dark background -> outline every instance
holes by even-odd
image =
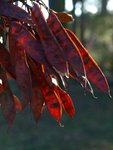
[[[95,95],[98,96],[98,99],[94,99],[88,92],[85,97],[83,89],[75,82],[70,81],[69,92],[75,105],[76,111],[74,118],[70,118],[63,112],[63,117],[61,122],[64,127],[61,127],[49,114],[45,109],[41,118],[38,123],[35,123],[34,119],[30,110],[30,108],[26,108],[23,112],[17,112],[16,120],[12,128],[8,128],[6,121],[5,121],[1,115],[0,120],[0,149],[3,150],[113,150],[113,99],[111,99],[106,95],[95,90]],[[112,96],[113,94],[113,88],[111,88]]]

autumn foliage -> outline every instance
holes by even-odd
[[[68,14],[64,13],[59,13],[46,7],[46,5],[40,0],[37,1],[37,3],[32,1],[32,6],[30,6],[23,0],[22,1],[25,9],[19,7],[15,5],[15,3],[10,0],[6,2],[0,0],[0,35],[2,39],[0,46],[0,82],[1,80],[0,89],[0,101],[2,112],[8,123],[10,125],[12,124],[15,118],[16,114],[16,109],[22,111],[26,106],[30,106],[34,116],[35,120],[38,121],[45,107],[53,117],[59,122],[60,122],[62,115],[62,108],[71,117],[73,117],[75,112],[74,106],[72,100],[67,92],[68,78],[72,78],[78,81],[84,89],[94,94],[91,84],[93,84],[102,92],[106,93],[110,96],[110,91],[108,83],[106,78],[97,64],[86,49],[81,43],[74,33],[68,29],[64,28],[61,22],[68,22],[73,20],[72,16]],[[20,99],[15,96],[11,90],[8,82],[8,78],[15,80],[19,88],[20,94]],[[48,17],[46,20],[42,11],[42,6],[46,9],[48,13]]]

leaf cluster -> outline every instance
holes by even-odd
[[[40,0],[36,2],[31,1],[33,6],[29,6],[25,1],[22,1],[25,9],[21,8],[17,6],[11,1],[3,2],[5,1],[0,1],[0,34],[2,38],[2,42],[0,44],[0,78],[1,82],[0,87],[0,102],[2,111],[10,126],[12,124],[15,118],[16,113],[16,109],[22,111],[26,106],[30,106],[32,111],[34,115],[35,120],[38,121],[44,109],[47,108],[51,115],[59,122],[60,122],[62,115],[62,109],[64,109],[69,116],[73,118],[75,110],[73,103],[67,91],[68,79],[71,78],[78,81],[83,88],[88,91],[94,95],[91,83],[95,85],[100,91],[106,93],[110,95],[110,91],[108,83],[106,78],[97,64],[90,55],[86,49],[81,43],[74,33],[68,29],[64,28],[61,22],[68,22],[73,20],[72,16],[63,12],[59,13],[46,7],[46,5]],[[20,91],[20,99],[15,96],[13,92],[12,92],[8,83],[7,78],[11,78],[16,81]],[[46,9],[48,13],[48,17],[46,20],[42,11],[42,6]]]

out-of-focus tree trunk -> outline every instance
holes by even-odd
[[[107,5],[108,0],[101,0],[101,7],[102,5],[101,10],[101,15],[106,15],[107,11],[106,7]]]
[[[64,11],[65,7],[65,0],[49,0],[49,4],[50,8],[55,10],[56,11],[61,12],[59,11]]]
[[[72,15],[74,19],[72,27],[73,32],[76,33],[76,22],[75,9],[75,5],[78,0],[73,0],[73,6]]]
[[[84,0],[81,0],[82,6],[81,11],[82,9],[82,13],[80,18],[81,22],[80,20],[81,24],[80,25],[81,31],[81,35],[80,36],[81,42],[85,45],[84,35],[85,29],[85,27],[84,20],[85,22],[84,17],[84,10],[83,12],[84,8]]]
[[[73,23],[73,32],[77,33],[76,32],[76,19],[75,10],[75,6],[77,2],[81,2],[82,6],[81,10],[82,12],[81,16],[80,17],[80,38],[82,43],[85,44],[84,35],[85,28],[84,21],[84,11],[83,13],[84,7],[84,0],[73,0],[73,4],[74,8],[73,6],[72,16],[73,15],[75,19]]]

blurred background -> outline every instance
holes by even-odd
[[[89,93],[84,93],[84,90],[74,81],[70,79],[69,86],[69,92],[75,105],[76,111],[75,117],[71,119],[64,112],[63,117],[61,122],[64,127],[61,127],[49,114],[45,109],[40,120],[38,123],[35,123],[33,116],[30,111],[30,108],[25,109],[23,113],[17,112],[16,120],[12,128],[8,129],[7,125],[5,121],[1,115],[0,120],[0,150],[113,150],[113,100],[108,95],[101,93],[94,87],[95,95],[99,98],[97,99],[93,98]],[[107,77],[111,88],[111,94],[113,97],[113,0],[48,0],[42,0],[53,9],[57,11],[66,11],[72,14],[75,19],[74,21],[64,25],[74,31],[77,36],[87,48],[89,52],[99,65]],[[11,80],[11,85],[14,92],[18,94],[14,84]]]
[[[56,10],[57,11],[66,11],[72,14],[75,19],[74,22],[69,23],[67,26],[73,30],[82,42],[87,48],[90,52],[95,60],[96,60],[103,70],[106,75],[111,78],[112,78],[113,70],[113,25],[113,0],[64,0],[60,1],[56,0],[49,0],[50,7]]]

